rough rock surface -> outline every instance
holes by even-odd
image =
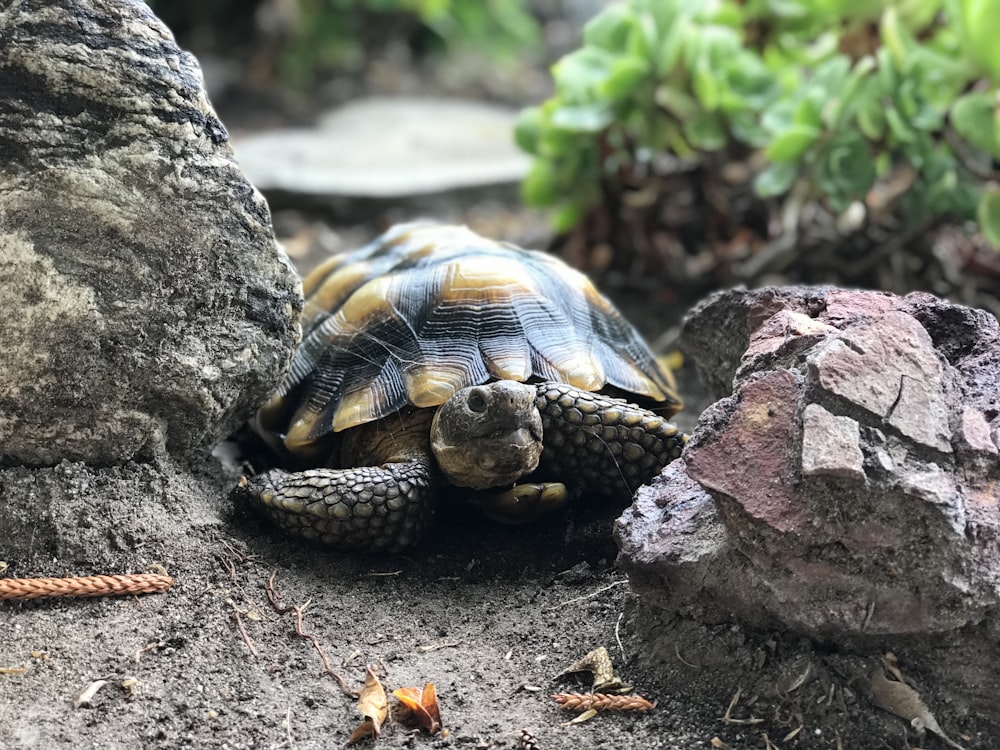
[[[948,630],[977,621],[997,606],[1000,565],[996,545],[1000,520],[997,508],[1000,469],[1000,329],[992,316],[917,293],[901,299],[878,293],[822,289],[729,291],[712,297],[692,313],[685,327],[688,347],[721,381],[729,376],[734,392],[705,411],[684,460],[668,470],[674,481],[647,492],[665,514],[683,508],[682,519],[699,503],[714,504],[707,521],[752,586],[721,590],[718,607],[761,622],[776,621],[815,636],[909,633]],[[643,524],[627,515],[620,529],[626,565],[642,560],[645,575],[658,563]],[[682,540],[671,530],[680,521],[673,517],[660,531],[660,543],[673,550]]]
[[[7,314],[0,330],[0,464],[47,466],[65,460],[105,466],[152,456],[164,445],[174,455],[208,447],[233,429],[272,388],[288,360],[297,334],[298,280],[273,239],[267,205],[237,168],[226,132],[205,97],[196,60],[178,48],[171,35],[140,0],[71,0],[60,3],[26,0],[21,2],[0,1],[0,294]]]
[[[903,636],[953,633],[997,620],[1000,588],[1000,327],[993,316],[918,293],[904,297],[824,287],[719,292],[697,307],[685,321],[684,343],[720,399],[703,413],[683,459],[670,465],[656,483],[640,490],[636,503],[617,523],[620,559],[635,585],[653,605],[668,609],[695,608],[700,616],[719,622],[734,616],[758,626],[787,628],[817,639],[858,645],[899,644]]]

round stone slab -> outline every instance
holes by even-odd
[[[488,104],[453,99],[376,97],[353,103],[324,115],[315,127],[288,129],[234,139],[238,158],[246,174],[263,191],[283,191],[300,195],[390,199],[432,194],[467,188],[477,188],[518,183],[525,175],[530,165],[529,157],[518,150],[512,138],[517,111]]]

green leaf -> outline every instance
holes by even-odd
[[[698,99],[704,108],[708,110],[714,110],[718,107],[720,95],[717,77],[709,64],[707,56],[703,56],[696,64],[692,80],[692,87]]]
[[[668,83],[658,86],[653,96],[655,103],[677,117],[680,120],[685,121],[699,115],[704,110],[697,100],[679,87]]]
[[[789,162],[783,162],[770,165],[758,174],[754,181],[755,192],[762,197],[772,197],[781,195],[787,192],[795,180],[798,174],[797,164]]]
[[[675,23],[665,29],[661,27],[661,42],[656,53],[655,68],[657,75],[662,78],[667,76],[676,68],[687,43],[691,36],[693,24],[686,18],[682,17],[677,19]]]
[[[716,113],[706,112],[699,117],[684,123],[683,130],[686,138],[693,147],[706,151],[716,151],[722,149],[728,141],[728,135],[720,117]]]
[[[686,0],[634,0],[635,9],[641,13],[648,13],[652,18],[661,37],[665,37],[668,31],[677,25],[683,22],[684,18],[680,12],[684,7]]]
[[[717,4],[715,10],[710,15],[707,20],[711,20],[715,24],[733,27],[734,28],[741,28],[743,24],[743,14],[737,4],[729,3]]]
[[[538,147],[541,131],[544,125],[545,118],[540,107],[529,107],[524,109],[519,113],[514,130],[515,143],[524,151],[530,154],[538,154]]]
[[[733,136],[739,141],[755,148],[763,148],[771,141],[770,137],[758,123],[755,113],[745,112],[739,112],[728,116],[729,126]]]
[[[552,217],[552,224],[555,231],[560,233],[567,232],[573,228],[580,220],[584,213],[584,207],[578,202],[574,201],[564,205],[557,210]]]
[[[998,10],[996,0],[959,0],[960,13],[964,28],[968,51],[978,64],[982,67],[993,82],[1000,83],[1000,46],[997,42],[1000,37],[1000,14]]]
[[[521,186],[521,196],[526,204],[532,206],[548,206],[556,202],[561,196],[556,186],[556,180],[549,162],[540,160],[536,160]]]
[[[815,102],[809,99],[802,99],[795,108],[792,114],[792,122],[797,125],[811,127],[817,130],[821,125],[821,113]]]
[[[880,141],[884,134],[886,125],[885,110],[883,105],[878,99],[872,98],[858,105],[856,116],[859,128],[866,138],[873,141]]]
[[[922,102],[915,114],[910,120],[911,125],[916,129],[922,131],[936,133],[941,130],[945,119],[945,114],[936,107]]]
[[[977,220],[980,229],[994,247],[1000,249],[1000,189],[993,187],[987,187],[981,194],[977,208]]]
[[[887,151],[882,151],[876,156],[875,163],[875,168],[877,177],[886,177],[890,175],[893,169],[893,162],[891,154]]]
[[[587,102],[593,98],[593,93],[609,76],[616,56],[604,50],[591,47],[586,47],[569,54],[560,59],[552,68],[558,95],[574,104]]]
[[[904,71],[908,69],[910,53],[917,43],[901,23],[895,8],[890,7],[883,13],[879,28],[882,43],[889,51],[897,68]]]
[[[634,12],[624,4],[616,4],[607,7],[584,26],[583,33],[584,44],[600,48],[607,51],[617,53],[625,50],[630,35],[636,24]]]
[[[915,133],[911,127],[905,122],[896,108],[892,105],[885,107],[884,112],[887,123],[891,132],[899,142],[904,144],[913,142],[915,138]]]
[[[775,135],[785,131],[795,122],[795,118],[796,108],[793,102],[787,99],[781,99],[776,102],[763,113],[761,120],[762,127],[767,131]]]
[[[614,112],[608,104],[602,103],[594,103],[592,104],[570,105],[558,107],[551,112],[550,124],[555,128],[581,133],[596,133],[604,129],[614,121]]]
[[[911,78],[906,78],[897,89],[895,93],[895,100],[896,106],[900,114],[907,122],[911,122],[913,118],[917,115],[919,108],[916,91],[916,82]]]
[[[967,142],[975,148],[1000,159],[1000,144],[997,139],[998,122],[997,111],[997,93],[973,92],[960,97],[953,105],[950,114],[950,120],[957,133]]]
[[[765,0],[764,4],[768,13],[784,19],[803,19],[809,17],[809,8],[804,4],[802,0]]]
[[[817,139],[821,132],[818,128],[807,125],[795,124],[776,137],[765,151],[765,155],[771,162],[788,162],[797,160]]]
[[[607,78],[598,88],[597,93],[602,98],[614,100],[620,100],[628,97],[641,82],[645,79],[648,72],[648,65],[645,60],[634,57],[623,57],[615,61]]]
[[[750,108],[760,111],[780,94],[780,87],[776,78],[756,55],[748,52],[736,56],[725,65],[723,73],[729,92],[723,92],[721,107],[727,111]],[[731,102],[739,102],[741,106],[733,107]]]
[[[635,24],[628,38],[625,50],[625,54],[647,60],[651,65],[655,56],[654,52],[659,42],[655,23],[652,17],[647,14],[640,14],[636,19]]]
[[[890,93],[894,91],[898,84],[899,76],[894,64],[890,53],[886,47],[880,47],[876,53],[876,59],[877,63],[876,70],[878,79],[884,92]]]
[[[810,87],[830,95],[839,95],[845,86],[851,71],[851,61],[844,55],[836,55],[818,64],[810,81]]]
[[[843,210],[850,201],[862,197],[873,185],[875,178],[875,165],[869,144],[856,131],[843,131],[828,149],[824,158],[820,160],[816,178],[818,186],[829,198],[837,210]]]

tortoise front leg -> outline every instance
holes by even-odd
[[[544,446],[539,472],[543,477],[565,482],[573,494],[597,494],[630,498],[638,487],[652,479],[667,463],[680,456],[687,438],[664,418],[627,401],[602,394],[582,391],[565,384],[552,382],[538,384],[536,405],[542,417]]]
[[[294,472],[274,470],[243,480],[233,492],[235,501],[248,501],[290,532],[299,536],[331,544],[341,549],[395,553],[420,542],[433,514],[435,473],[428,434],[432,414],[429,410],[403,411],[390,418],[353,428],[340,440],[338,454],[330,457],[331,464],[350,468],[320,468]]]
[[[341,549],[395,553],[420,541],[432,515],[430,463],[426,460],[412,459],[408,461],[347,469],[314,469],[297,472],[273,470],[241,481],[234,493],[236,500],[247,500],[261,508],[272,520],[293,534],[333,545]]]

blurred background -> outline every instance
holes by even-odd
[[[210,97],[230,131],[240,164],[272,204],[278,236],[302,271],[328,253],[356,246],[395,222],[420,216],[461,222],[488,236],[551,250],[592,275],[662,352],[671,349],[682,312],[713,289],[740,284],[830,283],[904,293],[919,289],[1000,314],[1000,211],[998,98],[1000,18],[984,0],[274,0],[150,0],[151,6],[202,64]]]

